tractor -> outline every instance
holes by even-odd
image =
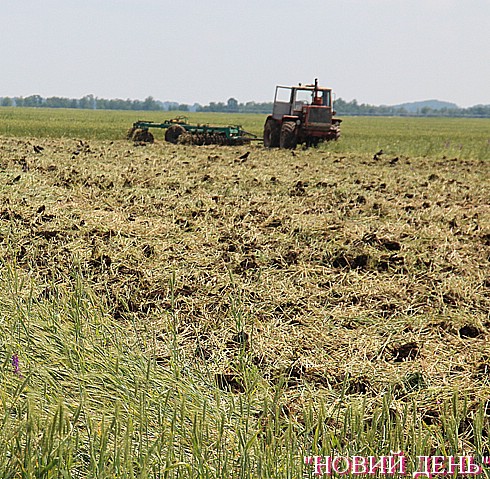
[[[265,147],[271,148],[275,147],[293,149],[299,144],[304,144],[308,147],[317,146],[319,142],[325,141],[336,140],[340,137],[340,124],[342,120],[334,117],[332,98],[332,89],[319,87],[317,78],[315,83],[311,85],[285,86],[277,86],[274,101],[272,114],[267,117],[264,127],[263,141]]]

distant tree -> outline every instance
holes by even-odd
[[[227,102],[227,111],[230,112],[234,113],[238,112],[238,105],[239,107],[238,101],[234,98],[229,98]]]
[[[142,106],[141,110],[152,111],[161,110],[161,106],[156,102],[152,96],[148,96],[143,102],[141,106]]]
[[[13,106],[13,101],[12,99],[8,97],[3,97],[1,101],[1,106],[7,107],[12,106]]]
[[[79,108],[84,109],[95,109],[96,107],[96,101],[94,97],[95,96],[91,94],[83,97],[78,101]]]
[[[224,103],[222,102],[214,103],[216,102],[210,102],[208,109],[205,111],[216,112],[222,112],[226,111],[226,107]]]
[[[49,97],[44,101],[44,105],[43,106],[51,108],[70,108],[71,102],[71,100],[67,98],[57,97]]]
[[[131,103],[131,110],[143,110],[143,102],[139,100],[133,100]]]
[[[464,110],[471,116],[484,117],[489,117],[490,115],[490,105],[475,105]]]
[[[100,98],[97,97],[96,100],[96,108],[100,110],[111,109],[110,106],[110,104],[111,100]]]
[[[265,103],[258,103],[251,101],[244,104],[239,104],[238,111],[241,113],[250,113],[271,114],[273,105],[271,102]]]
[[[25,98],[24,97],[24,102],[23,106],[28,107],[39,107],[43,106],[43,98],[39,95],[32,95]]]

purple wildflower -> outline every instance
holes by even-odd
[[[14,374],[20,377],[22,377],[22,375],[20,371],[19,360],[19,358],[17,354],[13,354],[12,357],[12,365]]]

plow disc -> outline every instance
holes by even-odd
[[[248,143],[253,139],[249,138],[228,138],[222,134],[209,134],[199,133],[195,134],[189,133],[184,133],[179,139],[178,143],[182,144],[203,146],[204,145],[220,145],[225,146],[242,145]]]
[[[137,142],[153,143],[154,141],[154,137],[152,133],[147,130],[149,129],[144,129],[132,127],[128,132],[127,135],[127,139]]]

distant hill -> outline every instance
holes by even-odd
[[[419,111],[423,108],[429,108],[433,110],[452,109],[458,109],[459,107],[454,103],[436,100],[426,100],[424,101],[420,101],[405,103],[397,105],[393,105],[393,108],[401,108],[405,109],[408,113],[415,113]]]

